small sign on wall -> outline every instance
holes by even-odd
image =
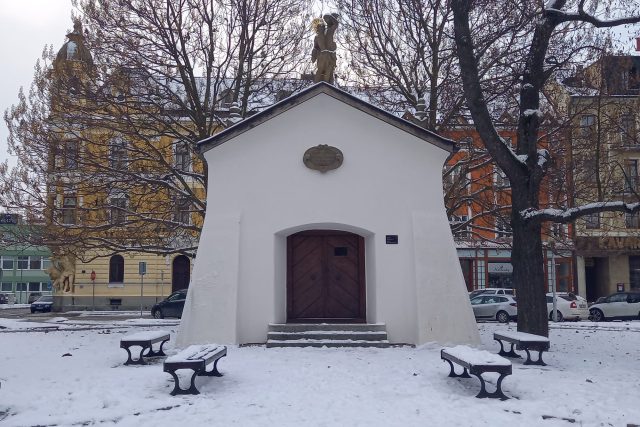
[[[398,235],[386,235],[386,244],[390,245],[392,244],[397,245],[398,243]]]
[[[617,283],[617,292],[624,292],[624,283]]]
[[[145,275],[146,273],[146,262],[139,262],[139,275]]]

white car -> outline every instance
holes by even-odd
[[[494,295],[508,295],[515,296],[515,290],[511,288],[485,288],[481,289],[477,289],[473,291],[469,292],[469,297],[472,298],[482,294],[483,295],[487,294]]]
[[[510,295],[502,295],[482,294],[477,296],[470,301],[476,319],[494,319],[502,323],[506,323],[517,318],[517,304],[515,298]]]
[[[590,314],[587,301],[583,298],[572,293],[562,292],[557,292],[556,297],[557,321],[561,322],[564,320],[575,320],[588,319]],[[547,293],[546,296],[548,315],[549,320],[553,320],[553,293]]]
[[[603,302],[594,304],[590,308],[591,317],[595,322],[614,319],[636,319],[640,318],[640,292],[624,292],[613,294],[605,298]]]

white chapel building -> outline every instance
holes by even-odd
[[[380,109],[327,83],[318,83],[199,143],[208,165],[207,211],[177,340],[177,347],[200,343],[238,344],[267,342],[268,324],[301,323],[373,323],[386,325],[389,343],[422,344],[428,342],[478,344],[479,337],[445,210],[441,172],[447,156],[456,149],[454,143]]]

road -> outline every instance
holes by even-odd
[[[9,308],[0,309],[0,318],[19,320],[44,321],[54,318],[64,317],[70,319],[95,320],[108,321],[134,319],[140,318],[140,312],[132,311],[113,312],[105,311],[98,311],[94,312],[88,311],[74,311],[62,313],[50,312],[52,313],[31,313],[29,307]],[[152,319],[151,314],[147,311],[143,311],[142,319]]]

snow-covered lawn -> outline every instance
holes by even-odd
[[[119,347],[119,340],[125,334],[139,331],[166,329],[173,333],[167,350],[172,354],[177,322],[142,319],[123,321],[72,323],[57,317],[45,325],[0,319],[0,426],[58,425],[181,426],[476,426],[481,425],[494,426],[623,426],[640,423],[640,321],[596,324],[589,322],[554,324],[550,335],[552,350],[544,355],[547,367],[523,366],[521,359],[513,362],[514,373],[503,381],[503,390],[511,399],[504,401],[474,398],[480,388],[478,379],[447,378],[449,366],[439,358],[440,345],[383,349],[267,349],[261,346],[230,348],[218,366],[224,378],[199,377],[196,383],[202,394],[196,396],[169,396],[173,383],[159,360],[148,366],[123,366],[127,353]],[[479,324],[483,349],[496,353],[498,346],[491,337],[494,330],[515,330],[515,325]],[[34,332],[26,328],[43,326],[67,328],[48,332]]]

